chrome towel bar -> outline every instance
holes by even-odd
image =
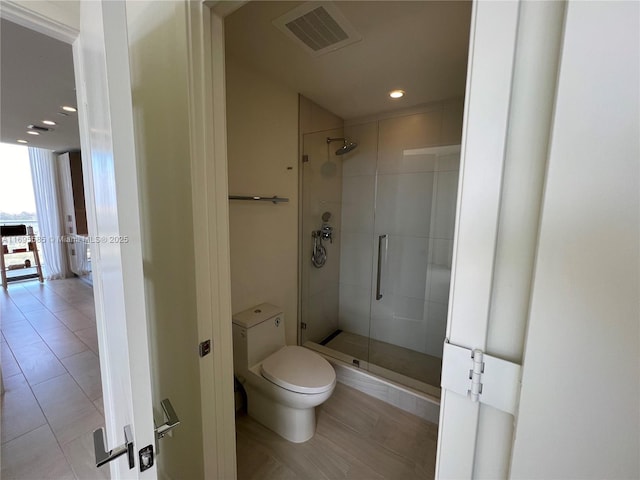
[[[229,200],[237,200],[260,201],[267,201],[271,202],[275,204],[280,203],[285,203],[289,202],[289,198],[285,198],[276,196],[271,197],[251,196],[229,195]]]

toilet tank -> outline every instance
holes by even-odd
[[[234,315],[232,328],[234,355],[234,372],[240,373],[258,363],[285,345],[285,333],[283,312],[281,308],[267,303],[263,303]]]

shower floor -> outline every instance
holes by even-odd
[[[355,358],[414,379],[430,385],[439,387],[440,381],[442,362],[441,358],[436,357],[409,349],[348,332],[342,331],[322,345]]]

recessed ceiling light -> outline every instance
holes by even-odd
[[[42,123],[46,125],[55,126],[56,124],[56,122],[49,120],[43,120]]]
[[[394,90],[388,93],[391,98],[397,99],[400,98],[404,96],[405,92],[404,90]]]
[[[26,144],[29,142],[23,139],[18,139],[17,142],[22,144]]]
[[[77,110],[76,108],[69,106],[62,106],[62,108],[64,111],[71,112],[76,112]]]
[[[30,131],[32,130],[28,131],[27,130],[27,134],[34,135],[40,135],[40,133],[35,131]]]
[[[48,132],[50,129],[48,127],[44,127],[40,125],[33,124],[29,124],[27,128],[31,129],[29,130],[34,130],[40,132]]]

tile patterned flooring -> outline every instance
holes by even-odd
[[[341,479],[364,479],[369,480],[396,479],[400,480],[429,479],[434,478],[437,441],[437,426],[345,385],[339,383],[331,398],[317,409],[317,430],[313,438],[307,442],[299,444],[290,443],[244,414],[236,418],[236,436],[239,480],[312,479],[326,480]]]
[[[103,424],[101,384],[92,289],[81,280],[68,279],[41,283],[36,282],[12,283],[7,291],[0,289],[0,339],[1,365],[5,389],[1,406],[1,476],[3,480],[77,479],[88,480],[109,478],[108,466],[97,469],[92,465],[93,451],[92,431]],[[317,433],[311,440],[302,444],[291,444],[245,415],[237,419],[238,476],[239,480],[292,478],[301,479],[428,479],[434,476],[437,426],[339,383],[332,397],[317,409]]]
[[[94,458],[92,431],[104,424],[98,346],[92,288],[79,279],[66,279],[40,283],[36,281],[9,284],[8,290],[0,289],[0,337],[1,366],[5,390],[1,406],[1,478],[6,479],[37,480],[46,478],[87,480],[109,478],[108,465],[97,470],[92,463]]]

